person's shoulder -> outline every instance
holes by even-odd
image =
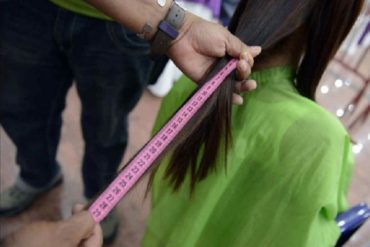
[[[325,109],[316,102],[301,95],[292,87],[281,88],[283,86],[278,86],[274,88],[269,88],[262,90],[252,100],[248,110],[253,114],[244,114],[249,116],[249,120],[254,121],[266,131],[276,138],[277,143],[283,134],[294,142],[300,142],[301,139],[304,145],[308,141],[328,141],[332,142],[349,135],[342,124],[336,116]]]
[[[285,89],[280,86],[275,88],[270,88],[263,90],[268,92],[259,92],[259,94],[254,97],[253,102],[248,110],[257,110],[257,114],[261,114],[266,119],[276,124],[291,125],[298,121],[302,123],[307,123],[318,130],[328,128],[334,129],[341,132],[345,131],[343,126],[339,120],[331,113],[316,102],[301,95],[291,86],[287,86]]]
[[[300,121],[306,122],[315,126],[320,132],[329,133],[338,132],[336,133],[346,134],[347,132],[341,122],[334,114],[330,112],[318,103],[302,96],[299,97],[300,104],[298,102],[298,107],[302,106],[305,109],[301,117],[300,115]]]
[[[297,141],[297,143],[301,143],[306,146],[310,143],[325,143],[325,145],[335,145],[341,143],[346,139],[348,139],[348,134],[345,128],[339,119],[332,113],[322,107],[322,106],[315,102],[302,96],[298,95],[289,105],[282,114],[282,116],[286,121],[287,127],[285,133],[285,137],[289,136]]]

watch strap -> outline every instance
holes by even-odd
[[[183,9],[174,1],[171,6],[164,20],[160,22],[159,27],[158,25],[158,30],[153,39],[151,47],[151,56],[157,56],[165,54],[172,41],[176,39],[178,35],[178,31],[181,27],[183,23],[185,16],[185,10]]]

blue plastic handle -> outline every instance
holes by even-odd
[[[340,214],[336,217],[336,221],[341,231],[341,235],[338,241],[336,246],[338,247],[343,245],[353,234],[370,216],[370,210],[369,206],[365,203],[361,203],[344,212]]]

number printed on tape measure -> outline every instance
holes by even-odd
[[[140,169],[136,166],[134,166],[131,170],[135,175],[139,170]]]
[[[164,133],[161,137],[161,138],[163,141],[167,140],[168,136],[165,134]]]
[[[138,159],[140,160],[136,163],[140,166],[143,166],[145,163],[143,159]]]
[[[106,201],[111,202],[114,200],[114,196],[112,194],[108,194],[106,197]]]
[[[104,201],[100,203],[99,207],[104,210],[105,209],[108,207],[108,204]]]
[[[155,154],[157,150],[157,147],[156,149],[153,145],[149,150],[149,151],[151,154]]]
[[[131,172],[130,172],[126,174],[125,177],[127,180],[131,180],[133,178],[133,174],[132,176]]]
[[[173,122],[171,126],[174,130],[175,129],[179,126],[178,123],[174,122],[174,124]]]
[[[124,188],[126,185],[127,184],[125,180],[123,179],[122,178],[119,182],[119,186],[122,188]]]
[[[144,156],[145,161],[146,160],[149,160],[151,156],[149,153],[146,153]]]
[[[89,208],[89,211],[96,223],[98,223],[106,217],[110,211],[138,180],[166,148],[192,117],[206,101],[209,96],[214,92],[221,83],[236,67],[237,60],[231,60],[228,64],[211,79],[204,84],[181,108],[149,142],[144,147],[125,167],[108,187],[95,201]]]
[[[100,210],[97,208],[93,210],[92,215],[94,217],[99,217],[101,214],[101,210]]]
[[[122,191],[121,190],[117,185],[116,188],[115,186],[112,192],[116,195],[120,195],[118,194]]]
[[[162,146],[160,145],[164,144],[159,140],[157,142],[156,140],[155,146],[159,148],[160,147]]]

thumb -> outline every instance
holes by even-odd
[[[68,219],[63,221],[61,227],[61,233],[63,238],[68,240],[72,245],[70,246],[78,246],[81,241],[88,238],[92,234],[94,229],[95,223],[89,212],[85,211],[83,211],[75,214]]]
[[[259,46],[251,46],[249,47],[245,44],[237,37],[232,34],[228,31],[226,29],[226,37],[227,35],[226,41],[227,39],[226,46],[226,53],[230,56],[236,58],[240,56],[242,52],[248,51],[253,58],[260,54],[261,52],[261,47]]]
[[[248,49],[248,47],[238,38],[226,30],[226,48],[225,46],[227,55],[232,56],[230,57],[238,58],[242,52]]]
[[[263,49],[259,46],[250,46],[249,49],[250,54],[254,57],[258,56],[261,52],[262,50]]]
[[[78,213],[79,212],[83,211],[85,207],[84,205],[80,204],[75,204],[72,209],[72,213],[73,215]]]

